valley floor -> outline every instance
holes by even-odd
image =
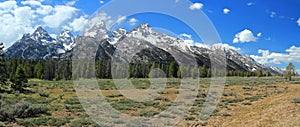
[[[291,82],[284,82],[283,77],[269,77],[261,78],[253,77],[249,78],[235,77],[228,77],[225,88],[216,110],[207,121],[200,121],[198,117],[206,97],[210,82],[209,78],[201,80],[195,101],[192,105],[190,110],[181,121],[175,126],[238,126],[300,126],[300,78],[296,78]],[[119,117],[115,114],[111,114],[103,117],[102,121],[97,124],[91,119],[82,106],[77,95],[81,93],[75,91],[73,81],[46,81],[31,79],[30,84],[31,86],[27,89],[33,93],[9,93],[1,95],[1,103],[0,118],[5,106],[4,100],[8,100],[17,103],[11,107],[12,109],[21,102],[28,103],[31,105],[42,105],[48,108],[48,113],[32,117],[24,117],[13,120],[1,120],[0,125],[7,126],[97,126],[135,126],[137,123],[131,123],[131,125],[121,120],[113,120]],[[123,113],[133,116],[151,117],[160,113],[168,108],[180,93],[180,79],[168,79],[165,90],[157,92],[159,96],[155,99],[144,103],[140,102],[136,102],[126,98],[120,93],[114,85],[114,81],[109,79],[99,79],[97,81],[102,93],[107,101],[114,108]],[[136,88],[143,90],[150,88],[150,82],[146,79],[133,79],[131,80]],[[89,97],[96,97],[100,95],[91,92]],[[112,119],[113,122],[104,122],[108,119]],[[172,115],[166,115],[163,117],[172,117]],[[92,89],[96,92],[100,92],[96,89]],[[189,99],[191,96],[185,98]],[[142,125],[144,123],[138,123]]]

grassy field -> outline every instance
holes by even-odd
[[[190,109],[181,122],[175,126],[300,126],[300,91],[300,78],[295,77],[293,82],[284,82],[284,79],[280,77],[268,77],[260,78],[252,77],[248,78],[236,77],[229,77],[226,82],[224,91],[217,108],[209,119],[205,122],[198,119],[199,114],[208,94],[210,79],[201,79],[199,86],[198,93]],[[0,126],[70,126],[74,127],[83,126],[134,126],[135,122],[130,125],[126,125],[126,121],[118,120],[109,123],[107,122],[100,123],[101,125],[96,124],[85,112],[79,101],[73,85],[73,81],[46,81],[31,79],[29,83],[30,87],[28,89],[28,93],[1,93]],[[153,100],[145,102],[137,102],[124,97],[117,89],[114,84],[113,80],[105,79],[99,79],[98,83],[102,93],[111,106],[123,113],[133,116],[151,117],[159,114],[170,106],[180,92],[180,79],[169,79],[166,85],[166,89],[157,92],[158,96]],[[150,88],[150,81],[147,79],[131,79],[135,87],[142,90]],[[107,116],[107,118],[118,118],[118,115]],[[21,108],[25,111],[20,113]],[[173,117],[167,115],[163,117]]]

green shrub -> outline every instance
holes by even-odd
[[[65,125],[70,121],[68,119],[62,118],[53,118],[49,121],[49,125],[52,126],[61,126]]]
[[[257,101],[262,98],[263,98],[262,95],[256,95],[254,96],[245,98],[247,99],[245,100],[249,100],[251,102]]]
[[[76,104],[81,104],[78,98],[69,98],[71,99],[67,99],[65,102],[65,104],[75,105]]]
[[[23,102],[18,102],[20,103],[5,103],[5,104],[1,106],[0,113],[0,119],[3,121],[15,121],[17,117],[18,118],[25,118],[36,117],[41,114],[47,114],[48,112],[48,107],[44,105],[31,105],[27,103]]]
[[[151,110],[143,110],[140,112],[140,116],[149,117],[159,114],[159,112]]]
[[[296,104],[299,103],[300,103],[300,98],[293,98],[291,102]]]
[[[113,108],[117,109],[118,110],[133,110],[139,108],[145,108],[146,106],[142,103],[138,102],[128,99],[121,99],[118,101],[114,102],[111,104]]]
[[[192,116],[189,116],[185,118],[185,120],[192,121],[194,121],[196,118]]]
[[[43,91],[39,91],[38,94],[42,97],[49,97],[50,93]]]
[[[47,126],[48,124],[47,125],[48,119],[49,118],[37,118],[35,119],[30,119],[20,120],[17,122],[19,125],[26,126]]]
[[[241,104],[245,105],[252,105],[252,103],[250,102],[245,102]]]
[[[69,125],[72,127],[86,127],[95,123],[91,120],[86,118],[81,118],[76,120],[75,120]]]
[[[231,103],[236,103],[244,101],[243,99],[225,99],[227,100],[222,100],[222,102]]]

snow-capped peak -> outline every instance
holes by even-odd
[[[65,50],[71,50],[75,45],[75,38],[70,31],[65,29],[65,30],[62,31],[57,37],[57,41],[58,41],[63,45]]]
[[[30,37],[32,39],[38,42],[39,43],[43,44],[48,43],[56,43],[56,40],[50,36],[46,30],[45,30],[40,26],[39,26]],[[24,35],[23,37],[28,37],[28,35]]]
[[[152,27],[151,29],[150,26],[148,23],[145,23],[138,26],[138,27],[133,30],[133,31],[140,32],[141,32],[143,36],[147,36],[153,33]]]
[[[87,37],[96,38],[97,40],[101,40],[109,38],[109,33],[108,29],[107,29],[105,24],[104,21],[99,21],[101,22],[98,22],[89,30],[84,33],[83,36]]]

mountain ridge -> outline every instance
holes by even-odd
[[[145,53],[137,54],[132,62],[143,62],[147,61],[158,62],[171,62],[174,58],[166,51],[175,51],[185,53],[189,56],[196,58],[197,62],[200,66],[205,65],[210,68],[210,63],[209,54],[216,50],[213,48],[224,48],[223,50],[226,55],[227,65],[227,70],[234,70],[256,72],[260,70],[277,74],[282,73],[281,69],[273,66],[267,66],[260,64],[250,57],[239,53],[232,49],[225,49],[224,47],[217,47],[211,46],[207,48],[193,45],[184,42],[184,40],[179,38],[155,32],[148,23],[142,24],[128,32],[122,28],[117,29],[113,31],[109,31],[106,27],[105,22],[101,21],[85,32],[75,37],[69,30],[63,30],[55,39],[50,36],[47,31],[40,27],[35,30],[33,34],[24,34],[22,38],[7,49],[6,53],[8,59],[18,58],[34,60],[45,59],[71,59],[72,50],[77,46],[77,41],[87,41],[97,43],[98,47],[96,59],[101,60],[110,60],[114,55],[117,45],[121,43],[126,45],[126,41],[138,41],[140,45],[148,47],[148,49],[142,51]],[[125,50],[129,50],[130,46],[129,44]],[[153,58],[154,56],[162,58],[162,59]],[[143,54],[149,54],[146,56]]]

